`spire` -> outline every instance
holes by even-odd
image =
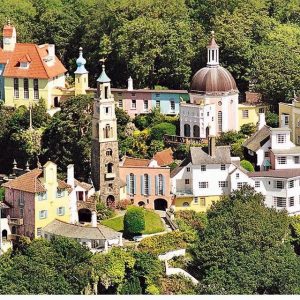
[[[75,72],[73,73],[78,74],[84,74],[88,73],[88,72],[85,67],[86,61],[83,56],[83,49],[81,46],[79,49],[79,56],[77,60],[76,59],[77,68]]]
[[[25,171],[28,172],[30,171],[29,166],[29,164],[27,160],[25,167],[26,167]]]
[[[102,65],[102,72],[98,79],[97,78],[97,82],[104,83],[110,82],[111,81],[109,77],[107,75],[105,71],[105,60],[104,58],[100,60],[103,64]]]
[[[210,67],[217,67],[219,64],[219,47],[216,42],[215,39],[215,35],[214,31],[211,31],[211,38],[210,42],[207,46],[207,66]]]

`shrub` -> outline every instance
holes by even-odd
[[[145,228],[145,212],[143,208],[134,206],[129,206],[131,207],[128,207],[127,211],[124,217],[124,233],[128,235],[132,235],[141,233]]]
[[[269,112],[269,110],[266,114],[266,124],[271,127],[275,128],[279,126],[279,116],[275,113]]]
[[[138,295],[142,294],[142,291],[139,279],[135,276],[131,276],[122,286],[121,291],[120,289],[120,294],[123,295]]]
[[[139,250],[149,252],[156,255],[164,254],[167,252],[180,249],[186,248],[186,243],[184,240],[184,234],[178,231],[174,231],[166,234],[149,237],[143,239],[140,243],[138,247]]]
[[[243,124],[241,127],[239,132],[247,136],[251,135],[252,134],[256,131],[256,126],[252,123],[246,123],[248,124]]]
[[[241,166],[246,170],[250,172],[253,172],[254,170],[254,168],[252,164],[250,164],[252,163],[246,160],[242,160],[240,163]]]
[[[148,127],[149,125],[148,121],[146,117],[147,116],[142,115],[138,115],[138,117],[137,115],[133,121],[136,127],[140,130],[142,130]]]
[[[163,123],[158,124],[153,126],[151,130],[150,136],[152,140],[162,140],[164,135],[166,134],[169,135],[175,135],[176,133],[176,126],[170,123],[163,122]]]
[[[127,199],[123,199],[125,200],[121,200],[116,203],[116,209],[122,210],[126,210],[129,205],[131,205],[131,201]]]
[[[153,285],[149,285],[146,289],[146,294],[151,295],[159,295],[160,293],[159,289],[154,285],[152,284]]]
[[[96,204],[97,215],[97,219],[99,220],[103,220],[111,218],[115,216],[115,212],[113,208],[106,206],[104,202],[100,201]]]

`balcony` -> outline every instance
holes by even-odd
[[[114,179],[116,176],[116,174],[114,173],[106,173],[105,175],[105,179]]]
[[[9,218],[8,220],[8,224],[10,225],[14,225],[18,226],[23,225],[23,218]]]
[[[177,190],[176,193],[175,192],[177,198],[185,197],[189,197],[193,196],[193,193],[191,189],[186,189],[182,190]]]

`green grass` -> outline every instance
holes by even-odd
[[[145,211],[145,230],[141,233],[146,234],[150,234],[164,231],[164,226],[159,215],[152,211],[146,210]],[[113,229],[117,231],[123,231],[124,229],[123,223],[124,217],[125,216],[119,216],[121,217],[117,217],[101,221],[101,225],[102,224]]]

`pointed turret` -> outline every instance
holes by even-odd
[[[98,76],[97,82],[102,83],[107,83],[111,81],[109,77],[107,75],[105,71],[105,65],[103,61],[102,68],[102,72],[99,77]]]
[[[85,67],[86,61],[86,60],[83,56],[83,49],[81,46],[79,49],[79,56],[77,60],[76,59],[77,68],[75,72],[74,71],[75,77],[75,95],[79,95],[86,94],[86,90],[88,89],[88,72]]]

